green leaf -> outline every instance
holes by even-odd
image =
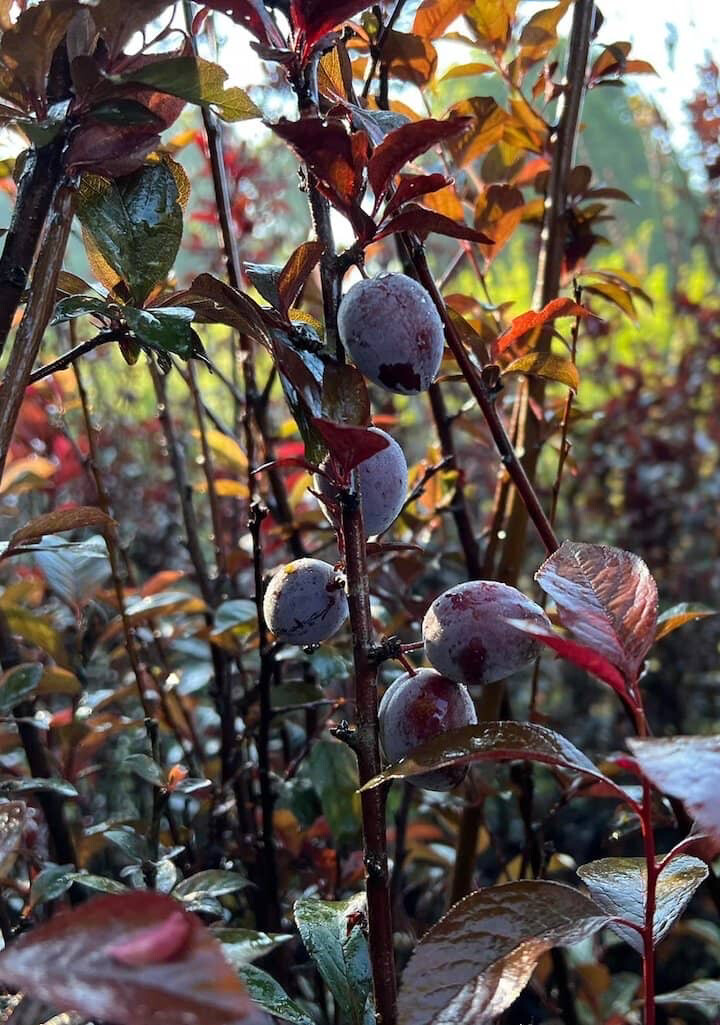
[[[655,637],[656,642],[687,623],[715,615],[718,611],[700,603],[680,603],[663,612],[658,618]]]
[[[628,858],[605,858],[582,866],[577,871],[597,905],[613,917],[621,917],[640,926],[644,926],[647,878],[647,870],[644,858]],[[653,939],[656,946],[683,912],[696,890],[708,875],[708,869],[705,863],[694,857],[680,856],[675,858],[664,868],[657,881],[656,904],[653,926]],[[610,927],[638,952],[643,954],[643,939],[637,931],[629,927],[610,923]]]
[[[142,753],[130,754],[124,761],[124,766],[143,779],[155,786],[161,787],[165,786],[167,781],[165,773],[159,764],[147,755]]]
[[[34,560],[44,575],[51,589],[70,606],[78,606],[91,599],[110,573],[110,565],[105,540],[99,535],[94,535],[82,542],[70,543],[51,535],[43,536],[41,543],[33,548]]]
[[[167,308],[137,309],[130,307],[123,307],[123,316],[128,325],[141,341],[157,351],[174,353],[187,360],[199,354],[201,350],[199,346],[197,336],[191,326],[193,311],[186,308]]]
[[[205,870],[179,882],[172,892],[173,896],[184,900],[193,900],[200,896],[209,896],[216,897],[223,896],[237,892],[250,885],[249,879],[237,872],[222,870]]]
[[[223,952],[236,970],[290,941],[295,937],[285,934],[272,934],[245,929],[219,928],[213,930],[214,935],[218,938],[223,947]]]
[[[295,1025],[314,1025],[313,1021],[302,1009],[269,974],[252,965],[245,965],[236,969],[240,978],[244,983],[251,998],[256,1005],[269,1014]]]
[[[115,880],[85,872],[76,873],[74,881],[94,891],[113,894],[119,894],[129,892],[127,887]]]
[[[656,1003],[661,1005],[678,1003],[688,1005],[702,1012],[714,1021],[716,1015],[720,1014],[720,980],[705,979],[695,981],[677,990],[656,996]]]
[[[88,314],[107,314],[107,303],[99,298],[87,295],[71,295],[59,301],[56,305],[54,314],[49,326],[52,326]]]
[[[65,894],[70,889],[78,874],[73,865],[48,865],[34,878],[30,892],[30,904],[31,908],[48,901],[57,899]]]
[[[43,673],[43,666],[39,663],[30,663],[17,666],[7,671],[0,679],[0,715],[8,715],[16,705],[33,695],[36,691]]]
[[[337,1002],[340,1012],[348,1025],[363,1025],[371,995],[371,971],[367,944],[361,924],[365,921],[365,899],[362,893],[346,901],[332,902],[308,899],[297,900],[294,907],[294,916],[304,944]]]
[[[238,87],[224,88],[228,74],[222,67],[199,57],[181,56],[152,62],[125,77],[124,81],[139,82],[198,105],[211,105],[223,121],[234,122],[261,117],[262,113],[245,91]]]
[[[234,599],[222,603],[216,610],[213,623],[213,634],[219,634],[255,622],[257,614],[256,604],[248,599]]]
[[[129,826],[122,826],[116,829],[109,829],[104,833],[105,839],[119,847],[128,858],[135,862],[139,863],[149,858],[149,849],[146,838],[142,836]]]
[[[74,785],[64,780],[53,778],[40,778],[28,777],[21,779],[6,779],[0,783],[0,794],[6,794],[48,792],[54,793],[61,797],[72,798],[78,797],[78,793]]]
[[[142,103],[136,100],[125,98],[112,98],[99,103],[88,111],[88,116],[94,120],[109,124],[128,125],[154,125],[159,132],[165,126],[165,122]]]
[[[360,799],[357,789],[359,784],[356,758],[348,746],[338,740],[321,739],[312,747],[309,759],[309,771],[311,780],[320,800],[324,815],[337,843],[352,842],[357,839],[360,828]]]
[[[181,241],[183,225],[182,209],[178,201],[178,189],[174,176],[164,163],[145,165],[132,174],[113,181],[94,175],[84,175],[79,192],[78,216],[102,259],[126,282],[133,301],[141,306],[156,284],[164,280],[174,261]]]
[[[444,917],[423,936],[404,972],[398,1000],[398,1025],[434,1025],[439,1022],[457,1022],[472,1021],[473,1025],[488,1025],[512,1003],[524,988],[541,956],[553,946],[577,944],[607,924],[608,918],[593,902],[576,890],[563,884],[543,881],[499,885],[473,893],[452,907]]]

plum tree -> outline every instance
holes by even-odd
[[[407,494],[408,474],[407,464],[402,447],[385,432],[372,426],[371,431],[387,439],[389,443],[387,447],[360,463],[358,467],[363,519],[367,535],[378,534],[385,530],[394,522],[402,508]],[[337,500],[338,490],[325,476],[315,475],[316,490],[327,500]],[[322,465],[321,469],[328,469],[329,458]]]
[[[423,668],[413,674],[405,673],[393,681],[384,694],[379,707],[379,729],[381,746],[387,758],[393,762],[403,757],[423,743],[442,733],[478,722],[473,702],[465,686],[429,668]],[[467,766],[453,766],[409,778],[414,785],[430,790],[445,791],[457,786],[466,775]]]
[[[441,364],[444,344],[444,332],[442,322],[429,294],[419,283],[403,274],[389,274],[373,279],[364,279],[353,285],[343,298],[339,308],[338,325],[341,340],[360,371],[373,382],[399,394],[415,394],[427,389],[434,380]]]
[[[342,581],[333,566],[323,561],[311,558],[301,558],[281,567],[274,575],[266,590],[263,603],[264,617],[269,628],[279,640],[304,645],[321,643],[329,638],[339,630],[348,616],[348,605]]]
[[[540,647],[532,637],[518,630],[505,621],[509,618],[524,619],[549,631],[551,624],[541,607],[513,587],[494,581],[475,580],[452,587],[436,598],[427,611],[422,624],[422,632],[427,658],[438,671],[470,685],[487,684],[501,679],[519,670],[537,657]]]

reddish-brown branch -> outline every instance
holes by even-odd
[[[358,492],[347,495],[342,504],[342,538],[345,557],[349,611],[352,634],[357,726],[353,746],[358,760],[359,778],[362,785],[382,770],[378,738],[377,666],[369,658],[373,637],[364,528]],[[386,834],[386,790],[379,787],[362,793],[363,848],[366,876],[370,952],[377,1017],[380,1025],[393,1025],[395,1017],[396,984]]]
[[[54,309],[57,281],[62,265],[73,218],[75,189],[67,183],[58,189],[52,201],[47,228],[36,263],[27,304],[15,337],[12,350],[0,388],[0,474],[1,478],[14,430],[35,360]]]

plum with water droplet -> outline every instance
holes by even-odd
[[[465,686],[429,668],[423,668],[412,674],[406,673],[394,680],[383,696],[378,710],[381,747],[389,762],[395,762],[434,737],[454,729],[475,724],[477,719],[473,701]],[[438,791],[447,791],[461,783],[467,772],[467,766],[452,766],[409,777],[409,781],[418,787]]]
[[[523,619],[549,633],[551,625],[542,608],[515,588],[496,581],[470,581],[451,588],[436,598],[427,611],[422,624],[422,632],[427,658],[438,671],[469,685],[482,685],[503,679],[531,663],[539,654],[540,646],[534,638],[510,625],[506,619]]]
[[[418,282],[403,274],[387,274],[374,279],[363,279],[352,286],[342,299],[338,315],[338,327],[341,340],[358,369],[371,381],[391,391],[401,394],[416,394],[427,389],[436,377],[442,360],[444,341],[443,324],[430,295]]]
[[[387,447],[371,456],[358,465],[358,471],[363,519],[366,535],[381,534],[394,522],[401,510],[407,496],[408,474],[407,464],[402,448],[389,434],[372,426],[370,431],[387,439],[389,443]],[[338,502],[339,490],[326,476],[316,475],[314,483],[317,491],[327,500]],[[330,465],[327,458],[320,467],[326,471]]]
[[[266,590],[263,603],[264,616],[268,627],[279,640],[304,646],[323,643],[341,628],[348,616],[348,603],[342,582],[333,566],[320,560],[309,558],[301,558],[281,567],[273,576]]]

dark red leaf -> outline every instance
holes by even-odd
[[[67,152],[67,166],[88,172],[95,172],[111,177],[119,177],[127,175],[138,169],[143,164],[146,157],[160,145],[160,136],[151,128],[149,132],[147,125],[114,125],[98,123],[85,124],[73,137]]]
[[[197,917],[182,909],[173,898],[153,892],[136,892],[99,898],[73,910],[56,914],[51,920],[18,938],[0,954],[0,975],[5,985],[47,1002],[64,1011],[73,1010],[88,1018],[111,1021],[117,1025],[190,1025],[231,1025],[256,1019],[255,1011],[240,981],[224,957],[219,943]]]
[[[527,620],[507,620],[512,625],[526,633],[530,634],[543,644],[555,651],[559,656],[592,674],[610,686],[625,699],[629,699],[626,681],[618,669],[601,655],[586,646],[555,634],[548,634]]]
[[[343,121],[338,118],[305,118],[295,123],[284,119],[272,126],[274,131],[285,140],[317,179],[319,190],[342,212],[350,219],[361,238],[370,237],[374,228],[373,222],[361,209],[359,203],[364,184],[364,173],[367,156],[365,133],[354,133],[352,139]]]
[[[376,198],[376,208],[393,178],[409,161],[413,160],[441,141],[455,136],[467,130],[471,123],[471,119],[467,117],[458,117],[443,121],[428,118],[415,122],[410,122],[390,132],[379,146],[374,151],[368,167],[369,181]]]
[[[493,348],[493,357],[495,358],[507,349],[512,343],[525,334],[550,322],[559,317],[571,316],[580,317],[596,316],[584,307],[567,298],[558,298],[549,303],[539,311],[529,311],[514,319],[509,328],[496,339]]]
[[[226,14],[234,21],[242,25],[264,44],[271,47],[284,48],[286,44],[261,0],[208,0],[203,0],[205,6]]]
[[[401,175],[400,181],[396,190],[386,205],[384,213],[385,218],[396,211],[405,203],[437,191],[452,184],[453,180],[440,173],[434,173],[426,175]]]
[[[387,447],[389,443],[385,437],[366,428],[339,424],[323,418],[314,417],[312,423],[324,440],[342,478],[345,479],[354,468],[373,455]]]
[[[463,223],[459,223],[444,215],[428,209],[409,203],[403,210],[388,222],[383,225],[375,238],[380,239],[397,232],[411,231],[423,238],[432,232],[442,235],[488,245],[493,245],[492,240],[486,235]]]
[[[536,574],[536,580],[555,602],[561,623],[572,632],[577,639],[615,665],[628,680],[634,680],[655,636],[657,617],[657,587],[646,565],[638,556],[618,548],[565,541],[557,551],[545,561]]]
[[[366,0],[292,0],[291,9],[293,24],[305,36],[306,48],[310,47],[324,35],[343,22],[352,17],[370,5]]]
[[[281,310],[285,315],[293,304],[310,274],[322,255],[324,247],[322,243],[315,241],[308,241],[300,245],[289,258],[279,275],[277,287],[281,303]]]

